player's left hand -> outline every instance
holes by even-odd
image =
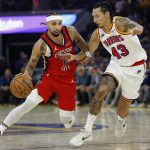
[[[67,54],[63,54],[59,56],[61,60],[69,62],[76,60],[76,55],[74,55],[70,53],[65,53]]]
[[[134,28],[129,32],[131,32],[131,36],[132,35],[135,36],[133,35],[138,35],[142,33],[142,30],[136,27]]]

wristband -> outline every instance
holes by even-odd
[[[88,57],[92,57],[92,53],[91,55],[90,51],[86,51],[88,52],[85,52],[85,55]]]

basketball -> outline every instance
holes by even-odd
[[[33,84],[30,78],[23,74],[20,75],[16,76],[15,76],[11,82],[10,85],[10,90],[13,95],[18,98],[25,98],[29,95],[33,88]]]

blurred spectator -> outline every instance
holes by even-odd
[[[4,75],[0,78],[0,102],[1,104],[5,103],[9,103],[13,100],[12,99],[10,91],[10,86],[9,88],[10,84],[11,80],[12,80],[13,76],[11,73],[10,69],[8,67],[5,71]]]
[[[15,66],[15,73],[17,73],[21,72],[21,68],[23,68],[27,65],[28,61],[28,58],[24,51],[21,51],[19,54],[19,59],[16,61]]]
[[[148,65],[145,78],[143,82],[140,90],[141,95],[140,99],[141,98],[140,102],[141,100],[142,102],[140,105],[139,103],[139,107],[146,107],[149,103],[150,105],[150,63],[149,61]]]
[[[85,104],[88,104],[89,102],[89,97],[88,93],[90,89],[89,90],[89,86],[91,82],[91,75],[87,74],[87,73],[84,66],[79,65],[77,68],[77,88],[76,86],[77,92],[77,100],[79,101],[79,105],[81,106]]]
[[[40,0],[32,0],[32,10],[39,10],[40,8]]]
[[[89,97],[89,99],[90,101],[96,92],[99,85],[100,78],[102,74],[102,70],[101,72],[100,70],[97,66],[93,66],[90,72],[91,76],[91,80],[90,84],[87,89],[89,90],[87,90]]]
[[[5,57],[0,56],[0,77],[3,75],[5,70],[7,66],[7,63]]]
[[[40,81],[43,71],[43,69],[41,68],[36,68],[33,74],[32,81],[33,81],[33,85],[35,85]]]

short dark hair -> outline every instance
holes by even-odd
[[[57,15],[61,15],[56,12],[50,12],[49,14],[48,12],[47,18],[48,16]]]
[[[98,3],[94,4],[93,9],[99,8],[100,7],[102,12],[105,13],[108,11],[109,13],[110,11],[111,20],[113,18],[112,7],[110,3],[108,2],[96,2]]]

